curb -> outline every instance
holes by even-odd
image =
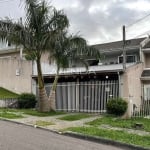
[[[29,127],[36,128],[42,130],[43,130],[57,134],[67,136],[81,139],[94,142],[99,143],[110,145],[111,145],[122,148],[128,150],[150,150],[149,148],[144,148],[139,146],[133,145],[128,144],[112,140],[99,137],[95,136],[84,135],[82,134],[69,131],[65,132],[60,132],[56,130],[52,130],[47,128],[45,128],[38,126],[35,127],[34,125],[27,124],[19,122],[12,120],[1,118],[0,119],[0,120],[5,121],[6,121],[17,124],[24,125]]]
[[[150,149],[141,147],[140,146],[132,145],[116,141],[112,140],[99,137],[95,136],[84,135],[79,133],[71,132],[69,131],[68,133],[68,131],[62,134],[64,135],[77,138],[90,141],[98,143],[102,143],[104,144],[111,145],[122,148],[128,150],[150,150]]]
[[[53,130],[46,128],[38,126],[35,126],[33,125],[20,122],[19,122],[12,120],[1,118],[0,119],[0,120],[9,122],[17,124],[26,126],[39,129],[51,132],[57,134],[61,134],[63,133],[56,130]]]

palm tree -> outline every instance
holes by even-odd
[[[5,39],[16,45],[20,45],[24,48],[24,52],[32,56],[36,62],[37,66],[38,79],[39,91],[39,111],[44,112],[49,111],[48,98],[48,97],[45,90],[44,83],[42,75],[41,62],[41,57],[42,53],[46,51],[51,49],[51,44],[52,42],[58,34],[66,28],[67,28],[69,23],[67,18],[63,11],[58,11],[53,7],[51,6],[49,7],[45,0],[40,1],[36,0],[25,0],[26,4],[25,11],[26,9],[26,16],[24,21],[13,22],[13,21],[9,19],[0,21],[0,39],[4,40]]]
[[[98,59],[100,59],[100,54],[98,50],[94,48],[87,45],[86,40],[79,36],[75,35],[68,36],[67,34],[67,30],[66,32],[62,32],[55,40],[55,41],[52,45],[52,50],[51,48],[49,59],[51,60],[52,58],[55,62],[57,67],[56,73],[52,87],[50,93],[49,98],[50,106],[51,110],[55,111],[56,108],[55,103],[55,94],[58,80],[59,76],[59,72],[61,68],[64,69],[68,67],[69,67],[69,63],[70,61],[79,62],[83,63],[88,70],[88,65],[86,61],[86,59],[90,57],[94,57]]]

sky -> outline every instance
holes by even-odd
[[[81,35],[83,37],[87,40],[89,44],[97,44],[110,42],[120,40],[122,40],[122,26],[125,25],[126,27],[126,39],[134,38],[138,38],[142,36],[148,36],[148,31],[150,34],[150,0],[47,0],[50,4],[56,7],[56,9],[63,9],[65,13],[68,17],[70,22],[70,26],[69,29],[70,33]],[[0,18],[8,17],[16,20],[21,17],[25,15],[24,11],[23,0],[0,0]],[[142,21],[141,18],[145,18]]]

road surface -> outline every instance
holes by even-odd
[[[56,134],[51,132],[35,128],[26,126],[25,125],[17,124],[0,120],[0,150],[121,150],[121,148],[117,148],[109,145],[105,145],[92,142],[75,138],[65,136]]]

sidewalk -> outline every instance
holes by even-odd
[[[92,121],[101,117],[100,115],[95,115],[94,117],[94,115],[90,117],[75,121],[69,121],[61,120],[58,118],[73,114],[75,113],[70,113],[68,114],[60,115],[45,117],[40,117],[27,115],[23,115],[25,116],[25,118],[17,119],[11,119],[11,121],[15,121],[16,122],[25,124],[30,125],[32,125],[36,127],[36,121],[42,121],[51,122],[55,124],[53,125],[45,126],[41,126],[44,128],[59,132],[59,131],[63,131],[61,130],[71,127],[75,127],[84,126],[86,122],[88,122]]]
[[[50,122],[54,124],[52,125],[44,126],[40,126],[41,128],[50,129],[48,130],[59,132],[67,128],[72,127],[79,127],[83,126],[88,127],[90,126],[85,124],[86,123],[92,121],[96,119],[101,118],[101,116],[99,115],[93,115],[87,118],[81,119],[82,120],[70,121],[61,120],[58,118],[63,117],[68,115],[72,115],[75,113],[68,113],[70,114],[58,115],[45,117],[41,117],[28,115],[22,115],[26,118],[16,119],[8,119],[6,120],[14,121],[18,123],[20,123],[32,126],[37,127],[36,123],[37,121],[41,121]],[[140,130],[130,129],[124,128],[114,127],[107,125],[104,124],[99,126],[99,128],[103,129],[112,130],[125,131],[132,134],[142,135],[142,136],[146,135],[150,135],[150,132],[148,132]]]

